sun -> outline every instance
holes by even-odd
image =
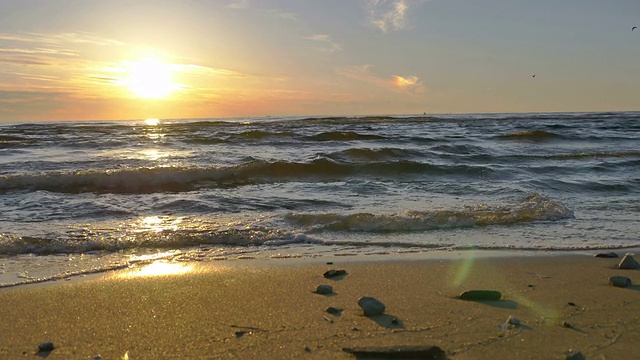
[[[130,90],[136,97],[148,99],[161,99],[170,96],[177,87],[173,82],[171,76],[172,71],[169,65],[155,59],[148,58],[128,63],[127,69],[128,79],[127,84]]]

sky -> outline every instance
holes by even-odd
[[[327,116],[380,114],[633,111],[640,110],[640,27],[640,0],[632,0],[261,0],[0,0],[0,123],[75,120],[210,118],[279,116]]]

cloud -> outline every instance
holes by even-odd
[[[368,83],[381,87],[387,88],[393,91],[402,93],[419,94],[424,93],[426,89],[419,78],[415,76],[405,76],[394,75],[389,78],[385,78],[378,76],[372,72],[372,65],[366,65],[345,67],[336,71],[339,74],[349,78]]]
[[[334,42],[329,35],[321,34],[316,34],[306,37],[305,39],[313,41],[323,46],[317,48],[317,50],[328,53],[332,53],[344,50],[340,44]]]
[[[369,22],[384,32],[391,30],[401,30],[407,27],[407,17],[409,9],[415,4],[423,2],[426,0],[369,0],[367,12],[368,10]]]
[[[212,68],[210,67],[192,64],[172,64],[170,67],[180,72],[195,74],[200,75],[211,75],[223,77],[242,78],[246,76],[246,75],[232,70],[219,68]]]
[[[296,20],[298,19],[298,15],[296,13],[288,12],[283,11],[274,9],[270,9],[265,12],[277,18],[292,20]]]
[[[249,0],[238,0],[240,1],[235,1],[226,5],[227,8],[236,9],[247,9],[249,6]]]
[[[405,77],[394,75],[393,78],[393,85],[401,92],[407,92],[417,94],[421,94],[425,92],[425,88],[418,77],[414,76]]]
[[[12,34],[0,33],[0,40],[9,42],[26,43],[36,43],[52,45],[58,45],[74,43],[79,44],[91,44],[99,46],[103,46],[124,45],[124,43],[116,40],[102,38],[88,33],[81,32],[77,33],[58,33],[54,34],[32,33]]]
[[[258,9],[258,5],[252,6],[251,5],[249,0],[237,0],[226,5],[226,7],[230,9],[241,10],[252,10],[255,12],[262,12],[268,16],[279,19],[296,20],[298,19],[298,15],[296,13],[288,12],[277,9]]]

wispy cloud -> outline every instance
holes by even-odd
[[[239,0],[230,3],[226,5],[226,7],[234,9],[247,9],[249,6],[249,0]]]
[[[414,76],[404,76],[394,75],[389,78],[381,77],[372,72],[372,65],[363,65],[359,66],[353,66],[342,68],[336,71],[337,73],[346,77],[375,85],[381,87],[387,88],[393,91],[402,93],[421,94],[425,92],[426,88],[418,77]]]
[[[252,6],[249,0],[236,0],[226,5],[227,8],[246,11],[250,10],[256,12],[262,12],[267,15],[274,18],[292,20],[298,20],[298,14],[277,9],[273,8],[261,8],[257,5]]]
[[[193,74],[200,75],[211,75],[215,76],[224,77],[239,78],[246,77],[246,75],[232,70],[219,68],[214,68],[200,65],[192,64],[172,64],[170,67],[175,71]]]
[[[312,41],[320,45],[322,45],[315,48],[321,52],[332,53],[339,51],[342,51],[343,49],[341,45],[333,41],[329,35],[321,34],[316,34],[307,37],[304,39]]]
[[[53,34],[33,33],[12,34],[0,33],[0,40],[12,42],[49,44],[52,45],[58,45],[74,43],[91,44],[101,46],[124,45],[124,43],[116,40],[103,38],[87,33],[80,32],[78,33],[57,33]]]
[[[398,91],[411,93],[416,94],[420,94],[424,93],[426,89],[418,77],[414,76],[402,77],[404,76],[394,75],[393,78],[393,84]]]
[[[407,16],[410,9],[416,4],[427,1],[425,0],[370,0],[367,9],[370,22],[384,32],[391,30],[401,30],[407,27]]]

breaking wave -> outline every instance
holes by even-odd
[[[192,191],[203,188],[232,187],[253,184],[293,181],[320,181],[339,180],[356,176],[373,176],[392,179],[399,176],[422,175],[442,176],[447,175],[472,176],[490,176],[493,172],[490,168],[482,166],[443,164],[437,165],[406,160],[392,161],[382,161],[370,163],[350,163],[340,162],[325,158],[320,158],[305,162],[251,160],[239,165],[224,167],[148,167],[107,170],[91,170],[67,172],[55,171],[46,173],[6,175],[0,176],[0,192],[21,191],[36,191],[41,190],[64,193],[81,193],[85,192],[130,194],[135,193],[176,192]]]
[[[573,217],[573,212],[567,208],[560,202],[538,194],[534,194],[525,197],[513,204],[501,205],[489,205],[483,204],[465,207],[461,209],[444,209],[425,211],[413,211],[402,214],[383,215],[366,213],[344,214],[333,213],[315,214],[291,214],[287,216],[288,220],[299,226],[307,227],[313,231],[349,231],[379,233],[392,232],[412,232],[456,228],[465,228],[495,225],[509,225],[542,221],[557,221]]]

